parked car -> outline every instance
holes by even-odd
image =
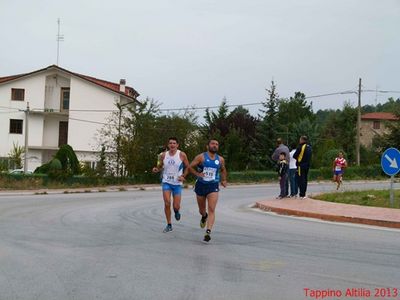
[[[10,171],[9,173],[12,174],[24,174],[24,169],[22,168],[20,169],[15,169]],[[26,174],[33,174],[33,171],[31,170],[27,170]]]

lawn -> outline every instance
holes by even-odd
[[[330,193],[318,195],[312,198],[320,200],[333,202],[340,203],[360,205],[366,206],[385,207],[390,207],[390,190],[368,190],[366,191],[351,191]],[[400,208],[400,190],[394,190],[394,208]]]

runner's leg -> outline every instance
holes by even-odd
[[[174,192],[173,195],[173,209],[175,214],[175,218],[178,222],[180,220],[181,216],[179,212],[180,208],[181,200],[181,195],[180,191],[175,194]]]
[[[218,199],[218,192],[214,192],[207,195],[208,205],[208,212],[207,229],[210,230],[211,230],[214,224],[215,220],[215,211]]]
[[[199,213],[203,216],[207,213],[206,208],[206,198],[207,197],[203,196],[196,195],[197,200],[199,209]]]
[[[181,202],[181,191],[179,190],[175,191],[177,192],[173,192],[173,207],[174,211],[178,211],[180,210]]]
[[[167,190],[163,191],[164,206],[164,210],[167,222],[167,224],[171,224],[171,190]]]

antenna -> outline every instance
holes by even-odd
[[[60,42],[64,41],[64,35],[62,34],[60,34],[60,18],[58,18],[57,21],[58,25],[57,42],[57,61],[56,65],[59,65],[59,44]]]

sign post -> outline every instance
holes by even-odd
[[[386,149],[381,158],[381,165],[384,172],[391,177],[390,190],[390,206],[393,207],[394,205],[394,193],[393,189],[394,183],[394,177],[400,170],[400,152],[398,149],[394,148],[390,148]]]

